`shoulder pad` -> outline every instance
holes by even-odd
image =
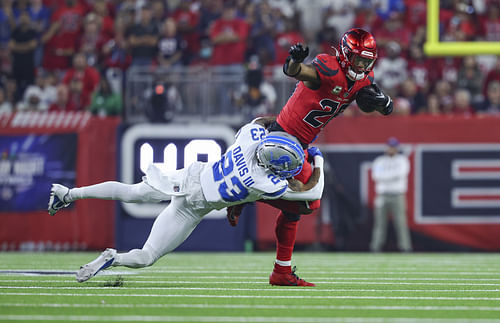
[[[312,64],[316,69],[318,73],[324,76],[334,76],[339,73],[340,67],[336,57],[328,54],[320,54],[316,56],[312,62]]]

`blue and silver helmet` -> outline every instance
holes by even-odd
[[[259,165],[272,171],[273,173],[282,178],[290,178],[300,173],[304,162],[305,154],[298,140],[293,136],[285,132],[271,132],[266,137],[259,145],[257,148],[256,154]]]

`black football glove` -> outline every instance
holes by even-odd
[[[372,91],[368,93],[372,94],[367,97],[365,95],[365,100],[369,102],[363,102],[367,105],[373,107],[377,111],[383,115],[389,115],[393,110],[393,103],[391,98],[387,95],[379,88],[377,84],[373,83],[371,86]]]
[[[304,61],[304,60],[309,54],[309,49],[306,45],[305,49],[301,43],[298,43],[290,47],[289,53],[294,62],[300,63]]]

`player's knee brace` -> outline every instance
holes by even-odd
[[[287,220],[295,222],[295,221],[299,221],[301,217],[301,215],[299,214],[294,214],[286,212],[283,212],[284,216],[288,219]]]

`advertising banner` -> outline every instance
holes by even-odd
[[[1,153],[0,164],[0,212],[17,212],[47,210],[47,194],[52,183],[59,183],[71,187],[75,186],[77,134],[32,134],[30,135],[6,136],[0,136],[0,149]]]

